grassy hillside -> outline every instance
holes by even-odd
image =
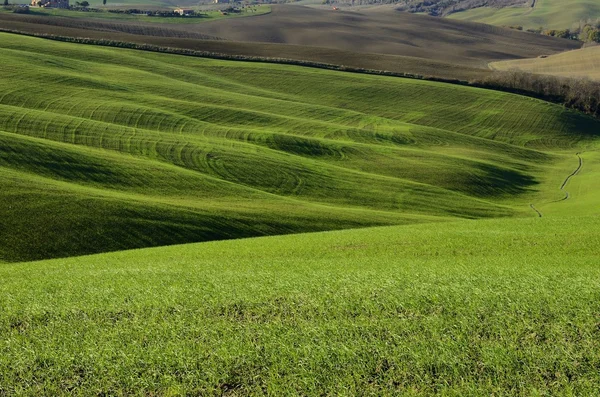
[[[581,78],[587,78],[595,80],[600,80],[600,46],[595,46],[550,56],[546,58],[536,58],[508,61],[492,62],[489,67],[498,70],[506,70],[517,69],[532,73],[556,75],[559,76]]]
[[[178,395],[359,395],[594,395],[600,384],[598,338],[600,217],[596,216],[546,218],[538,219],[461,221],[437,226],[429,224],[207,243],[32,263],[0,266],[0,393],[29,395],[93,394]]]
[[[450,18],[459,20],[470,21],[503,26],[514,26],[518,25],[522,26],[526,29],[535,29],[541,27],[549,29],[565,29],[570,28],[574,25],[579,26],[579,22],[594,19],[600,18],[600,4],[595,0],[536,0],[534,8],[528,7],[518,7],[500,8],[482,7],[456,13],[449,15]]]
[[[0,258],[8,262],[185,242],[365,226],[441,221],[450,219],[535,215],[528,205],[562,196],[556,185],[545,182],[549,169],[561,176],[570,173],[573,153],[595,145],[600,123],[554,105],[514,95],[445,84],[253,63],[229,62],[54,42],[3,33],[0,48],[3,79],[0,83],[0,160],[1,171]]]

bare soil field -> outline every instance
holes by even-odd
[[[390,14],[337,11],[285,5],[273,7],[272,13],[253,17],[229,19],[193,24],[167,26],[160,24],[88,18],[67,18],[55,16],[23,15],[0,13],[0,28],[29,33],[113,40],[218,53],[228,55],[289,59],[343,65],[353,68],[376,69],[448,79],[468,80],[481,78],[490,72],[488,62],[534,57],[552,54],[578,48],[581,44],[572,41],[530,34],[492,26],[403,13]]]
[[[474,23],[469,23],[404,13],[389,14],[326,10],[298,6],[274,6],[270,14],[256,17],[217,21],[184,27],[187,29],[233,41],[262,42],[316,46],[356,52],[411,56],[464,65],[479,66],[488,62],[506,59],[526,58],[555,53],[581,47],[577,42],[556,39],[498,27]]]

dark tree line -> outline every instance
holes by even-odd
[[[470,82],[472,85],[517,93],[535,97],[563,105],[566,107],[577,110],[596,117],[600,117],[600,82],[593,81],[585,78],[570,78],[547,75],[541,75],[529,73],[521,71],[513,71],[499,72],[492,73],[489,77],[482,80],[474,81]]]

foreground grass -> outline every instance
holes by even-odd
[[[526,29],[535,29],[541,27],[548,29],[571,29],[574,25],[579,26],[580,21],[594,20],[600,17],[600,4],[594,0],[570,0],[566,2],[563,0],[536,0],[536,5],[534,8],[528,7],[511,7],[503,8],[481,7],[457,13],[451,14],[450,18],[503,26],[522,26]]]
[[[599,350],[600,217],[585,217],[447,222],[443,228],[429,224],[253,239],[142,250],[33,263],[5,264],[0,269],[0,393],[29,395],[86,394],[182,395],[198,394],[345,395],[368,394],[523,395],[594,394],[600,385]]]

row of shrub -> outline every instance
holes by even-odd
[[[527,96],[531,96],[551,102],[561,104],[569,108],[600,118],[600,82],[592,81],[586,78],[571,78],[548,75],[541,75],[516,70],[502,72],[497,70],[484,79],[469,82],[470,85],[511,92]]]
[[[142,44],[102,39],[81,38],[23,32],[1,28],[0,31],[38,37],[66,42],[97,45],[200,57],[216,59],[285,64],[341,71],[408,78],[464,85],[509,92],[532,97],[563,105],[568,108],[573,109],[600,118],[600,82],[596,82],[585,79],[576,79],[543,75],[538,75],[520,71],[493,72],[487,77],[482,79],[469,81],[441,78],[416,74],[351,67],[317,62],[280,58],[274,58],[227,54],[179,48],[164,47],[148,44]]]
[[[525,31],[549,36],[583,41],[584,42],[595,42],[600,43],[600,20],[588,21],[580,23],[579,25],[571,29],[546,29],[542,27],[534,29],[528,29]],[[507,26],[512,29],[520,30],[524,30],[523,26],[517,25]]]
[[[109,9],[105,11],[110,13],[125,14],[143,14],[148,16],[167,17],[183,17],[180,14],[173,11],[161,10],[153,10],[131,9]],[[188,14],[185,16],[186,18],[193,17],[202,17],[207,16],[203,13],[195,12],[192,14]]]

